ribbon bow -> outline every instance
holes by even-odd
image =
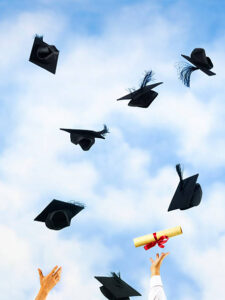
[[[164,248],[166,246],[162,245],[164,244],[168,241],[169,237],[165,235],[160,237],[158,240],[156,234],[157,233],[153,233],[153,235],[155,239],[155,241],[149,243],[144,246],[144,249],[147,250],[153,247],[154,247],[157,243],[160,248]]]

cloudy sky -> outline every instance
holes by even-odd
[[[62,279],[48,297],[52,300],[73,299],[88,300],[105,299],[99,289],[100,284],[93,277],[97,275],[107,276],[112,271],[120,271],[122,278],[142,294],[142,298],[146,300],[149,290],[150,267],[149,258],[162,249],[156,247],[148,251],[134,247],[132,238],[179,225],[183,228],[183,235],[170,239],[164,248],[171,252],[163,263],[161,274],[168,299],[191,300],[222,300],[225,292],[224,278],[225,274],[225,182],[225,123],[224,84],[225,2],[220,0],[192,0],[188,1],[154,0],[32,0],[1,0],[0,5],[0,104],[0,233],[1,237],[0,256],[0,281],[1,299],[6,300],[34,299],[39,289],[38,266],[46,274],[56,265],[63,266]],[[200,205],[189,210],[166,212],[178,182],[178,178],[174,168],[177,162],[183,164],[185,177],[198,173],[204,196]],[[47,229],[44,223],[32,221],[53,198],[65,201],[73,200],[85,203],[86,207],[71,223],[70,227],[58,232]],[[191,88],[185,87],[178,79],[176,64],[183,60],[180,54],[190,55],[194,47],[203,47],[212,59],[216,76],[210,77],[199,71],[192,73]],[[144,72],[152,69],[155,73],[155,80],[165,82],[156,88],[159,95],[148,109],[128,107],[126,101],[117,102],[116,99],[126,94],[128,88],[138,87]],[[56,75],[51,74],[28,61],[35,34],[43,35],[46,42],[56,45],[60,52]],[[60,131],[59,127],[101,130],[106,123],[110,131],[105,140],[97,140],[93,147],[87,152],[72,144],[67,133]]]

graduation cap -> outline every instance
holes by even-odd
[[[57,48],[53,45],[48,44],[43,41],[43,36],[36,36],[34,40],[34,41],[30,56],[29,61],[45,69],[54,74],[55,74],[56,70],[59,52]]]
[[[193,71],[197,70],[201,70],[202,71],[209,76],[216,75],[214,72],[210,71],[213,67],[213,64],[210,58],[206,56],[205,50],[202,48],[195,48],[192,52],[190,57],[185,55],[181,54],[181,56],[188,60],[193,65],[187,64],[189,63],[183,64],[182,64],[178,67],[181,69],[179,74],[180,78],[184,84],[185,86],[190,87],[190,77]]]
[[[146,72],[139,89],[131,91],[131,93],[124,96],[118,99],[117,100],[117,101],[122,100],[126,100],[131,99],[128,104],[128,106],[132,106],[136,107],[147,108],[153,101],[156,97],[157,97],[158,93],[152,90],[154,88],[159,85],[163,83],[164,82],[154,83],[156,84],[146,85],[152,80],[153,74],[152,70],[148,72]]]
[[[64,228],[70,226],[71,219],[83,209],[84,209],[84,205],[83,205],[79,203],[70,203],[61,201],[54,199],[34,220],[34,221],[45,222],[46,226],[50,229],[57,230],[59,230]]]
[[[109,133],[108,129],[106,125],[104,125],[104,129],[100,131],[83,130],[79,129],[67,129],[61,128],[59,129],[70,133],[70,138],[72,143],[76,145],[79,144],[84,151],[88,151],[95,142],[95,138],[98,138],[105,139],[104,135],[107,133]]]
[[[117,275],[116,273],[112,272],[112,276],[110,277],[103,277],[95,276],[95,277],[103,286],[99,287],[102,293],[107,299],[112,300],[116,300],[118,299],[123,300],[127,300],[132,296],[140,296],[142,295],[130,286],[124,281],[120,278],[120,274]]]
[[[197,206],[200,204],[202,196],[202,190],[200,184],[196,182],[199,175],[199,174],[194,175],[185,179],[183,179],[183,177],[180,164],[176,165],[176,170],[180,179],[180,181],[173,197],[169,207],[168,210],[169,211],[177,209],[183,210],[188,209],[192,207]]]

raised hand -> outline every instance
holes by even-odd
[[[36,298],[34,299],[39,300],[44,300],[48,297],[47,296],[51,289],[53,289],[55,285],[59,282],[61,274],[62,268],[57,266],[56,265],[48,275],[44,276],[41,270],[39,269],[38,269],[40,281],[40,286],[41,284],[40,290]]]
[[[170,252],[165,253],[161,253],[160,257],[158,253],[156,254],[156,258],[154,261],[151,257],[150,260],[152,264],[151,265],[151,276],[158,275],[160,275],[160,270],[161,264],[163,260],[169,253]]]

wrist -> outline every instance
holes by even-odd
[[[42,300],[46,299],[47,295],[48,295],[48,291],[45,289],[41,287],[35,300],[39,300],[39,299],[41,300],[44,299]]]
[[[160,275],[160,271],[158,270],[153,270],[155,271],[151,271],[151,278],[153,276]]]

